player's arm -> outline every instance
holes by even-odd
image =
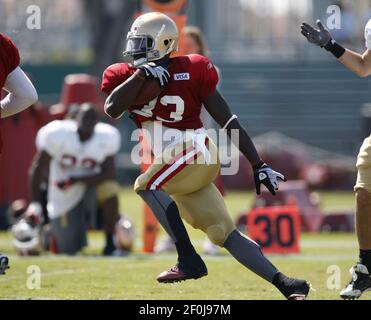
[[[20,112],[24,110],[34,104],[38,101],[38,96],[35,88],[32,83],[27,76],[19,66],[8,75],[8,76],[4,85],[4,89],[9,93],[5,98],[1,100],[0,104],[1,112],[1,118],[5,118],[11,116]]]
[[[117,119],[134,104],[134,102],[144,83],[145,77],[145,72],[139,68],[133,75],[120,85],[115,88],[111,93],[106,100],[105,105],[105,110],[106,114],[113,118]]]
[[[339,61],[349,69],[359,76],[362,77],[367,77],[371,75],[371,53],[368,49],[362,54],[357,53],[348,49],[346,49],[344,53],[339,59]]]
[[[316,23],[317,27],[314,27],[305,22],[302,23],[301,30],[302,35],[306,37],[309,42],[322,48],[323,48],[331,53],[344,65],[360,77],[366,77],[371,75],[371,54],[369,48],[362,55],[351,50],[344,48],[333,39],[329,31],[326,29],[318,19]],[[365,34],[366,46],[371,49],[371,24],[370,22],[366,25]]]
[[[232,140],[233,143],[239,148],[242,153],[249,161],[253,167],[257,165],[262,162],[262,160],[259,155],[252,141],[247,132],[240,124],[237,118],[233,118],[234,116],[231,111],[227,103],[220,93],[216,89],[209,97],[204,103],[205,108],[213,118],[222,128],[226,129],[228,135]],[[238,133],[239,145],[234,140],[235,136],[231,135],[233,130]]]
[[[29,170],[29,189],[31,193],[31,202],[26,212],[26,216],[31,217],[38,217],[40,220],[42,215],[41,196],[41,189],[40,187],[43,181],[44,176],[45,172],[49,169],[49,165],[51,160],[51,156],[45,151],[43,150],[38,152],[34,157]]]
[[[115,157],[111,156],[106,158],[106,159],[102,164],[100,173],[89,176],[80,177],[76,176],[74,176],[70,177],[70,181],[68,181],[72,184],[77,183],[83,183],[89,186],[95,186],[105,181],[110,180],[114,180],[116,179],[115,170],[114,158]]]
[[[47,152],[42,150],[37,153],[34,157],[31,165],[29,171],[29,186],[31,193],[31,199],[36,202],[40,202],[41,198],[40,191],[40,187],[43,181],[44,175],[49,168],[51,157]]]
[[[145,79],[151,78],[155,78],[159,80],[161,87],[164,87],[168,82],[170,78],[169,72],[162,66],[152,62],[140,66],[133,75],[120,85],[114,89],[108,97],[105,103],[105,111],[110,117],[114,118],[118,118],[127,110],[133,105],[144,84]]]
[[[286,181],[283,175],[273,170],[267,165],[264,162],[259,155],[253,142],[244,127],[242,127],[238,120],[237,116],[233,115],[227,103],[220,93],[216,90],[203,102],[206,109],[213,118],[227,133],[233,143],[249,161],[253,168],[257,194],[260,194],[260,185],[264,184],[273,195],[278,189],[278,180]]]

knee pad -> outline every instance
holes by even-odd
[[[206,233],[211,242],[218,246],[223,247],[225,242],[229,236],[233,229],[227,228],[225,224],[219,223],[221,224],[216,224],[211,226],[207,228]]]

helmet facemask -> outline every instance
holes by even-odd
[[[159,60],[177,49],[177,41],[173,39],[164,39],[160,37],[161,33],[154,39],[149,35],[146,34],[140,35],[129,32],[127,38],[125,51],[123,52],[124,62],[128,63],[134,67],[138,67],[146,63]],[[162,49],[162,57],[160,50],[156,49],[156,43],[158,49],[158,45],[159,41],[163,47],[166,51]]]
[[[134,67],[137,67],[150,61],[153,61],[159,58],[159,54],[158,50],[154,50],[154,40],[151,36],[147,35],[133,35],[130,31],[127,37],[126,48],[123,54],[124,58],[124,62],[128,63]]]

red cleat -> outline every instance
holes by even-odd
[[[187,275],[185,272],[180,269],[178,265],[176,265],[168,270],[163,272],[157,277],[157,281],[161,283],[174,283],[183,281],[191,279],[198,279],[200,278],[208,275],[207,269]]]

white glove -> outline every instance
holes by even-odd
[[[170,74],[164,67],[156,65],[154,62],[149,62],[151,63],[144,64],[139,67],[140,69],[144,70],[145,73],[147,78],[151,77],[156,78],[160,81],[161,88],[162,87],[164,87],[169,82],[170,78]]]

